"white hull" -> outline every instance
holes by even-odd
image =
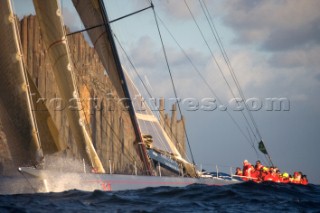
[[[182,187],[192,184],[217,185],[217,186],[240,183],[243,182],[232,178],[228,180],[221,178],[195,178],[173,177],[145,176],[111,174],[78,173],[69,173],[57,171],[43,170],[25,167],[20,168],[21,175],[16,177],[6,178],[1,177],[1,183],[0,194],[19,194],[24,193],[47,192],[59,192],[76,189],[78,190],[89,191],[99,190],[106,191],[134,190],[149,187],[158,187],[163,186],[178,187]]]

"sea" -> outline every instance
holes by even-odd
[[[192,185],[180,188],[176,187],[167,187],[147,188],[139,190],[122,191],[114,192],[97,191],[89,192],[74,190],[57,193],[22,194],[16,195],[0,195],[0,212],[13,212],[22,213],[27,212],[34,213],[53,212],[57,213],[84,212],[143,212],[216,212],[288,212],[292,213],[299,212],[320,212],[320,186],[311,184],[306,186],[300,185],[269,183],[256,184],[256,183],[245,182],[245,183],[223,186]]]

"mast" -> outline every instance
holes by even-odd
[[[123,100],[123,104],[129,108],[129,115],[134,129],[135,135],[135,143],[138,154],[140,158],[144,165],[146,171],[148,175],[152,174],[151,170],[152,167],[149,161],[145,146],[142,142],[141,132],[138,125],[136,120],[136,116],[134,110],[130,101],[130,97],[124,76],[120,60],[119,58],[109,22],[106,10],[103,1],[99,0],[72,0],[73,3],[81,19],[97,53],[119,97]]]
[[[103,19],[104,24],[109,42],[111,47],[112,53],[116,66],[123,91],[125,96],[125,100],[124,105],[128,108],[130,117],[134,130],[136,136],[136,140],[135,143],[138,143],[138,147],[140,154],[140,158],[142,159],[145,166],[147,175],[152,175],[151,165],[147,154],[145,144],[143,143],[143,139],[134,109],[131,99],[128,87],[126,81],[123,69],[122,67],[114,40],[111,28],[109,23],[109,19],[104,4],[103,0],[99,0],[99,6]]]

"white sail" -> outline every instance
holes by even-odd
[[[170,157],[179,163],[183,165],[185,171],[188,175],[193,177],[196,176],[196,171],[193,165],[182,157],[181,153],[179,152],[171,139],[160,124],[158,119],[151,110],[150,108],[141,95],[131,79],[127,73],[126,76],[126,80],[129,91],[132,98],[133,104],[138,122],[141,132],[141,133],[147,137],[152,137],[151,148]]]
[[[142,134],[151,135],[153,140],[152,145],[155,148],[172,154],[177,157],[181,158],[181,155],[170,138],[164,130],[160,124],[158,119],[153,113],[142,97],[138,90],[129,76],[130,75],[126,75],[127,84],[130,92],[130,96],[132,97],[133,105],[135,109],[136,115],[139,125]]]
[[[48,109],[45,104],[42,104],[41,107],[42,109],[39,111],[37,111],[37,100],[41,100],[41,96],[29,73],[26,71],[27,78],[29,85],[30,91],[32,95],[33,107],[34,108],[33,112],[35,115],[36,121],[38,128],[39,135],[41,143],[41,147],[44,155],[49,154],[53,154],[53,153],[65,150],[67,147],[67,145],[65,141],[59,140],[59,134],[58,129],[54,122],[52,117]]]
[[[91,139],[85,128],[85,120],[77,89],[73,68],[71,61],[67,42],[59,8],[56,0],[33,0],[37,16],[40,26],[44,42],[52,65],[55,78],[62,99],[68,101],[70,106],[67,110],[67,116],[71,130],[79,149],[81,156],[89,159],[93,167],[95,167],[99,172],[104,173],[105,171],[92,143]]]

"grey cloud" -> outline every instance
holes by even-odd
[[[310,45],[319,44],[320,22],[320,15],[319,11],[320,5],[320,1],[315,0],[301,1],[294,0],[288,1],[244,1],[235,0],[231,1],[225,1],[224,9],[228,10],[223,17],[223,22],[240,35],[234,40],[238,43],[258,43],[265,50],[271,51],[288,50],[294,48],[304,47],[304,45]]]
[[[144,36],[145,37],[141,37],[134,47],[131,48],[130,52],[131,57],[133,58],[136,65],[139,66],[143,66],[147,68],[153,68],[157,65],[160,53],[156,48],[155,49],[156,45],[150,37]]]
[[[304,67],[304,69],[308,69],[309,71],[314,72],[318,70],[320,65],[319,57],[320,47],[320,46],[313,46],[308,48],[304,48],[288,51],[277,51],[272,54],[268,61],[273,67],[282,68]]]
[[[262,48],[268,50],[272,51],[285,50],[293,49],[301,47],[307,47],[313,45],[318,45],[320,42],[320,17],[311,23],[306,23],[305,25],[292,29],[279,28],[271,31],[270,35],[265,41],[262,46]]]
[[[301,52],[276,52],[278,53],[274,53],[270,59],[268,61],[273,67],[284,68],[291,68],[303,66],[307,64],[306,54]]]
[[[177,18],[183,20],[190,19],[192,18],[184,1],[182,0],[176,1],[178,0],[170,0],[162,1],[164,0],[159,0],[154,2],[156,6],[156,10],[158,8],[168,16],[177,19]],[[186,1],[192,11],[192,13],[196,16],[200,14],[201,12],[201,7],[198,1]]]
[[[130,55],[134,58],[135,62],[138,66],[142,66],[145,68],[154,68],[159,66],[159,64],[164,63],[164,57],[161,47],[157,46],[154,40],[149,37],[145,36],[141,38],[138,41],[135,46],[131,47],[130,51]],[[180,50],[174,49],[172,47],[166,46],[166,52],[167,52],[170,65],[176,67],[184,67],[184,68],[188,67],[188,69],[192,69],[192,68],[186,57]],[[205,65],[208,61],[209,57],[199,51],[195,49],[188,49],[184,50],[193,63],[197,65],[202,64],[200,65]],[[198,67],[198,69],[202,69],[205,67]]]
[[[315,75],[315,79],[319,81],[320,83],[320,73],[319,73]]]

